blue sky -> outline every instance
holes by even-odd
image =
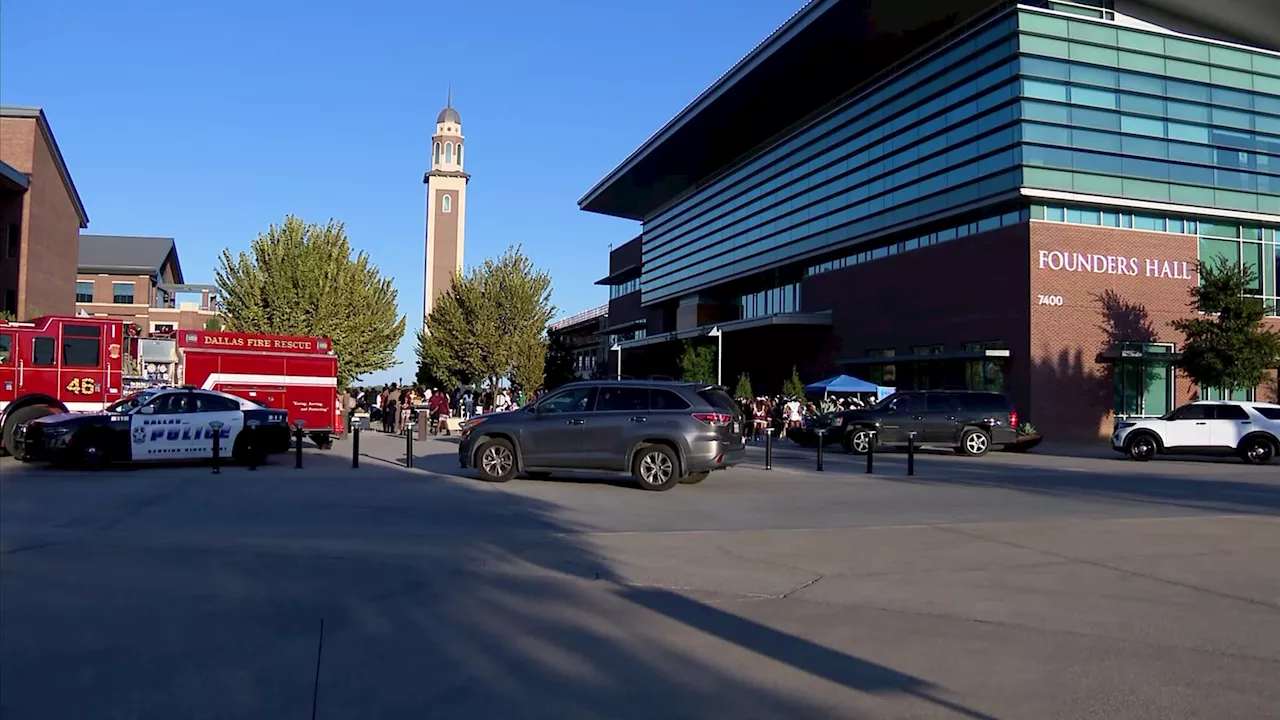
[[[802,0],[564,0],[536,3],[514,0],[349,3],[324,0],[230,0],[213,4],[161,1],[9,0],[0,9],[0,103],[44,107],[90,217],[89,233],[173,236],[189,283],[211,282],[218,253],[244,249],[257,234],[290,213],[321,223],[331,217],[344,221],[352,241],[394,279],[409,329],[397,355],[406,364],[369,379],[381,381],[413,376],[414,336],[421,323],[425,172],[429,139],[450,82],[467,138],[469,185],[466,250],[468,265],[520,242],[537,265],[552,272],[558,314],[569,314],[607,301],[607,290],[591,284],[606,273],[608,246],[634,237],[638,224],[578,211],[576,199],[802,5]]]

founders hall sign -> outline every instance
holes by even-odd
[[[1063,251],[1039,250],[1039,269],[1054,271],[1088,273],[1106,275],[1173,279],[1174,280],[1193,280],[1195,268],[1192,262],[1167,260],[1152,258],[1141,258]]]

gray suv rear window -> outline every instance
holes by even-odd
[[[690,404],[679,395],[672,391],[664,389],[655,388],[651,390],[650,401],[652,410],[683,410],[691,408]]]
[[[708,388],[698,392],[698,395],[712,407],[732,413],[737,412],[739,408],[730,396],[725,392],[718,388]]]

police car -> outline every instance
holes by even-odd
[[[288,451],[290,442],[287,412],[221,392],[188,388],[144,390],[122,399],[101,413],[50,415],[20,425],[15,434],[14,456],[23,461],[47,461],[60,464],[100,464],[109,462],[198,460],[212,458],[214,432],[219,435],[219,455],[236,461],[263,460],[267,454]]]

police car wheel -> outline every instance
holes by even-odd
[[[95,433],[88,436],[76,444],[75,461],[77,465],[89,469],[97,469],[102,467],[107,463],[106,444],[101,436]]]
[[[236,463],[241,464],[248,464],[252,461],[259,465],[265,464],[266,457],[266,453],[251,443],[251,437],[249,432],[241,432],[236,439],[231,454],[231,460]]]

